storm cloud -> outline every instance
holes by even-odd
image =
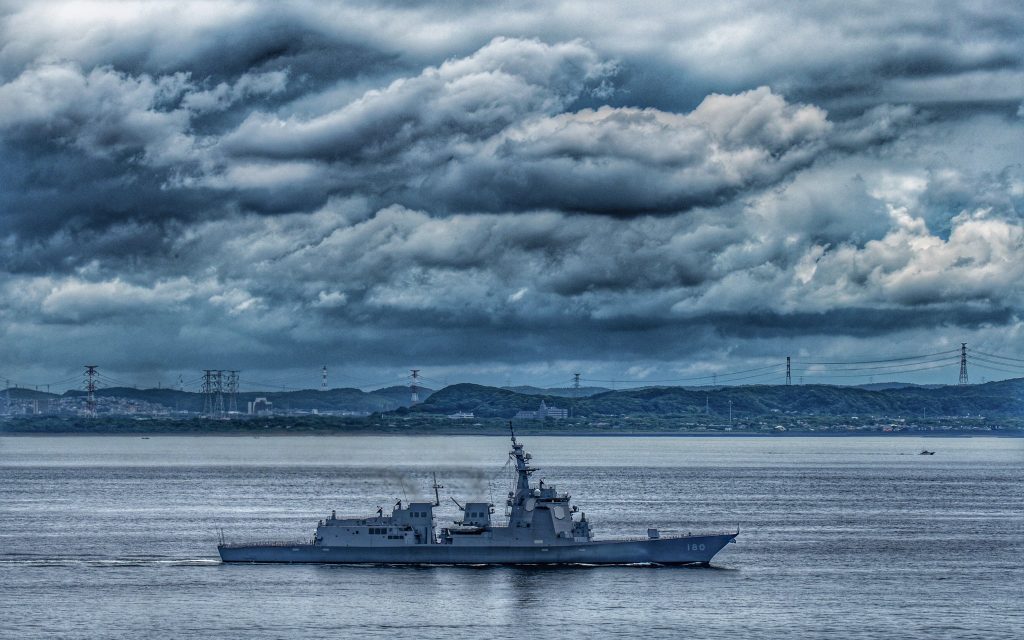
[[[614,3],[530,3],[498,8],[472,3],[149,3],[7,4],[0,18],[0,335],[0,373],[26,382],[62,379],[88,358],[122,377],[149,382],[209,366],[240,367],[265,378],[316,371],[322,363],[350,377],[337,385],[387,381],[416,365],[446,380],[563,382],[575,368],[596,379],[698,375],[758,366],[803,353],[845,360],[880,354],[927,353],[967,341],[991,352],[1021,340],[1024,269],[1024,44],[1024,10],[1001,3],[937,3],[851,8],[848,3],[814,2],[798,11],[741,3],[704,8],[654,4],[640,13]]]

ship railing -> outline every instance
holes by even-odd
[[[652,538],[648,535],[638,536],[595,537],[593,541],[606,542],[639,542],[659,539],[664,540],[680,539],[684,538],[726,535],[736,535],[738,531],[707,531],[677,532],[668,532],[660,531],[658,538]]]
[[[219,545],[222,548],[238,548],[254,546],[287,547],[301,546],[311,544],[311,541],[300,541],[294,540],[290,541],[272,540],[255,540],[257,541],[235,542],[226,542]]]

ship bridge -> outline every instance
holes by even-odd
[[[314,539],[315,544],[330,546],[383,546],[401,544],[435,544],[433,502],[413,502],[404,508],[399,500],[390,516],[384,516],[380,508],[376,517],[358,517],[338,518],[333,510],[329,518],[318,523]]]

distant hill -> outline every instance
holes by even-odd
[[[372,396],[383,398],[395,405],[400,406],[411,406],[411,387],[398,385],[399,386],[392,386],[368,392]],[[418,387],[417,392],[421,402],[430,397],[434,392],[433,390],[425,387]]]
[[[713,415],[728,416],[730,401],[734,415],[756,416],[779,412],[801,414],[864,416],[934,416],[976,415],[996,417],[1024,416],[1024,378],[976,385],[928,387],[914,386],[880,390],[823,385],[758,385],[716,388],[700,391],[678,387],[651,387],[618,391],[608,391],[577,400],[553,395],[530,395],[499,388],[470,384],[452,385],[437,392],[424,402],[409,409],[416,412],[449,413],[457,411],[473,411],[477,416],[511,418],[517,411],[536,409],[541,399],[550,405],[573,409],[573,414],[583,417],[622,415],[680,415],[702,413],[707,409]]]
[[[597,392],[576,398],[563,394],[571,389],[526,388],[529,393],[468,383],[452,385],[438,391],[419,388],[420,403],[412,407],[409,387],[393,386],[367,392],[352,388],[238,393],[237,408],[244,413],[249,401],[264,396],[280,410],[329,412],[336,411],[375,412],[405,408],[414,413],[447,414],[467,410],[481,417],[510,418],[522,410],[535,410],[543,400],[547,405],[571,410],[573,415],[584,417],[633,415],[682,416],[707,412],[718,417],[728,416],[730,401],[734,415],[748,417],[780,413],[834,416],[934,417],[949,416],[1024,417],[1024,377],[985,384],[939,386],[902,384],[884,388],[856,386],[804,385],[759,385],[709,388],[653,387],[612,391],[586,388]],[[162,405],[172,410],[199,412],[204,408],[202,394],[168,389],[135,389],[126,386],[97,390],[99,397],[118,397]],[[42,400],[62,397],[30,389],[9,389],[12,400]],[[68,391],[63,396],[83,396],[84,391]]]
[[[859,388],[876,391],[909,388],[940,388],[947,385],[932,384],[920,385],[912,383],[898,382],[881,382],[879,383],[872,383],[859,385],[855,385]]]
[[[588,397],[599,393],[603,393],[612,390],[607,388],[597,387],[562,388],[541,388],[530,386],[507,386],[501,388],[506,390],[525,395],[537,395],[554,397],[577,398]]]
[[[238,411],[245,412],[249,402],[257,398],[265,398],[274,404],[275,408],[293,411],[340,411],[371,412],[386,411],[409,406],[411,402],[411,392],[408,387],[396,386],[368,392],[352,388],[337,388],[324,391],[314,390],[241,392],[236,395]],[[174,389],[137,389],[129,387],[107,387],[96,391],[97,397],[117,397],[158,404],[173,410],[199,412],[203,410],[204,399],[201,393],[181,391]],[[63,396],[26,389],[10,389],[11,399],[36,400],[55,399]],[[420,386],[418,393],[421,400],[428,399],[434,391]],[[84,396],[85,391],[72,390],[65,393],[63,397]]]
[[[425,401],[411,408],[410,411],[416,412],[449,414],[458,411],[468,411],[482,417],[512,417],[520,410],[536,410],[542,400],[550,405],[568,409],[572,403],[571,399],[549,395],[531,395],[518,393],[504,389],[468,383],[462,383],[448,386],[436,392]]]

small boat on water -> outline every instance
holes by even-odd
[[[935,451],[929,451],[926,449],[920,452],[919,455],[935,455]]]

